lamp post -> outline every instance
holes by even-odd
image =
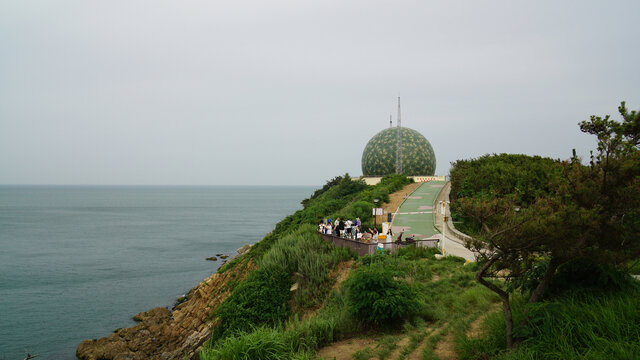
[[[374,228],[376,227],[377,223],[377,204],[379,200],[379,199],[375,198],[377,199],[373,199],[374,205],[373,213],[374,219]]]
[[[442,222],[442,235],[443,233],[441,248],[443,257],[445,255],[446,255],[445,249],[446,233],[446,223],[447,219],[446,214],[446,205],[449,203],[446,201],[440,201],[441,211],[443,221]]]

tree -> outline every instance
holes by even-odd
[[[513,337],[513,320],[509,295],[511,284],[516,283],[533,265],[533,259],[535,255],[545,251],[545,244],[554,236],[559,236],[555,214],[559,206],[548,198],[542,198],[527,207],[520,207],[513,194],[498,198],[463,198],[459,200],[462,213],[468,216],[474,217],[481,227],[481,231],[476,234],[472,240],[467,243],[467,247],[478,253],[481,264],[476,275],[476,280],[494,292],[501,298],[506,321],[506,343],[508,348],[516,347]],[[499,278],[505,278],[505,286],[491,281],[487,278]]]
[[[535,198],[523,197],[518,184],[532,184],[524,179],[512,179],[519,176],[530,177],[532,172],[513,170],[508,182],[513,185],[487,183],[487,179],[495,181],[500,178],[491,172],[502,168],[495,164],[505,160],[503,155],[495,161],[482,157],[480,167],[473,162],[462,162],[459,170],[454,166],[452,173],[452,184],[461,184],[464,191],[458,192],[453,205],[466,219],[476,224],[474,238],[466,246],[481,253],[481,264],[476,279],[501,297],[505,313],[508,349],[516,346],[512,334],[513,325],[508,292],[514,289],[514,284],[523,284],[523,275],[532,273],[536,257],[545,256],[548,260],[548,265],[529,294],[529,302],[537,302],[541,300],[559,266],[577,258],[589,258],[597,263],[609,266],[617,266],[640,256],[640,113],[635,111],[628,113],[624,101],[618,109],[622,117],[622,122],[611,120],[610,116],[601,117],[595,116],[579,124],[581,131],[598,137],[598,146],[588,165],[583,165],[575,154],[568,160],[556,164],[561,171],[552,173],[545,184],[533,183]],[[486,278],[501,275],[507,280],[505,289]],[[474,184],[467,178],[475,178],[486,184],[473,190]],[[536,161],[523,161],[521,165],[532,166]],[[459,172],[466,177],[453,176]]]
[[[615,266],[640,256],[640,112],[633,111],[629,113],[624,102],[618,108],[623,122],[612,121],[609,115],[604,117],[592,116],[589,121],[584,121],[579,124],[582,131],[594,135],[599,139],[596,154],[592,152],[589,165],[584,167],[575,155],[568,161],[563,164],[565,176],[567,180],[560,192],[574,208],[575,213],[592,219],[590,226],[584,229],[576,229],[584,240],[584,245],[581,252],[597,261]],[[570,213],[566,215],[569,221],[574,214]]]

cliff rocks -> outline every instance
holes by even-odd
[[[163,359],[161,360],[195,358],[201,347],[209,337],[214,323],[209,318],[210,312],[230,295],[226,284],[231,280],[239,281],[250,271],[254,268],[253,263],[245,258],[232,268],[222,273],[215,273],[195,287],[188,293],[185,300],[174,307],[173,311],[160,307],[138,314],[133,318],[140,322],[132,327],[118,330],[109,336],[96,340],[85,340],[77,348],[76,355],[79,359],[88,360]]]

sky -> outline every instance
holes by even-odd
[[[640,1],[331,1],[172,1],[0,0],[0,184],[273,185],[320,185],[340,174],[361,175],[361,153],[371,137],[388,126],[390,113],[396,121],[397,97],[402,96],[402,125],[420,131],[431,143],[437,156],[437,174],[448,174],[451,162],[492,153],[517,153],[567,159],[574,148],[585,157],[595,146],[594,137],[581,133],[577,124],[593,115],[616,115],[621,100],[634,110],[640,109]]]

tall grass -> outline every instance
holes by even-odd
[[[296,308],[301,309],[322,304],[331,288],[329,272],[338,262],[354,257],[347,249],[337,248],[325,242],[317,233],[313,225],[305,225],[285,236],[275,243],[258,263],[259,268],[250,274],[246,279],[235,286],[231,294],[211,315],[220,321],[212,336],[212,341],[218,341],[239,331],[249,331],[252,327],[273,326],[286,321],[290,315],[290,289],[293,282],[298,282],[298,289],[295,293],[294,304]]]
[[[258,267],[243,280],[231,285],[231,294],[211,315],[218,320],[218,325],[214,330],[207,352],[212,357],[218,356],[220,350],[243,345],[237,341],[246,341],[257,346],[251,349],[263,349],[266,359],[273,353],[282,352],[280,340],[273,333],[283,333],[273,328],[287,326],[287,333],[294,329],[305,332],[303,338],[312,340],[284,344],[298,344],[286,354],[293,352],[304,358],[306,349],[315,349],[321,343],[333,340],[337,336],[343,336],[360,328],[347,313],[332,306],[322,312],[324,317],[315,316],[311,322],[296,322],[292,325],[285,325],[290,317],[292,304],[294,312],[325,305],[332,283],[330,272],[338,263],[356,257],[355,253],[346,248],[337,248],[324,242],[316,232],[315,225],[319,219],[340,214],[353,218],[359,215],[364,221],[370,215],[374,197],[384,201],[389,198],[389,194],[413,181],[402,175],[385,176],[377,186],[369,186],[346,175],[334,179],[303,202],[304,208],[287,217],[277,224],[275,229],[253,247],[245,257],[227,263],[218,272],[224,272],[244,262],[255,261]],[[298,284],[292,299],[290,289],[293,282]],[[263,342],[258,341],[257,331],[266,336]],[[328,303],[343,301],[339,296]]]
[[[517,351],[510,353],[503,353],[504,345],[504,315],[500,312],[488,317],[484,325],[486,335],[483,339],[463,340],[460,347],[463,359],[478,359],[493,355],[495,359],[640,359],[640,306],[638,302],[640,291],[636,288],[631,288],[626,291],[608,294],[594,293],[588,295],[575,293],[542,303],[524,306],[520,300],[515,302],[514,313],[517,325],[515,333],[523,338]]]
[[[338,263],[355,257],[356,255],[347,248],[338,248],[326,242],[317,234],[315,226],[311,225],[303,225],[295,231],[278,240],[259,262],[260,268],[284,271],[294,276],[294,281],[298,283],[298,289],[295,294],[295,304],[300,308],[306,308],[320,305],[325,299],[331,284],[330,272]]]
[[[218,343],[216,347],[207,347],[200,354],[200,358],[204,360],[245,360],[249,359],[282,360],[314,359],[315,350],[310,351],[300,346],[301,344],[296,340],[305,338],[295,338],[303,335],[290,332],[283,332],[277,328],[260,327],[251,332],[242,332],[234,337],[229,337]]]
[[[260,269],[268,269],[294,274],[291,281],[300,281],[301,288],[308,288],[311,295],[314,288],[321,289],[325,299],[321,308],[310,317],[301,317],[294,314],[290,319],[271,325],[245,328],[209,346],[202,354],[202,360],[259,358],[300,359],[311,358],[317,350],[336,341],[367,333],[371,334],[372,328],[367,321],[357,318],[349,308],[349,278],[340,288],[327,293],[331,287],[327,282],[328,270],[338,262],[351,256],[323,243],[315,234],[315,228],[304,227],[277,241],[258,263]],[[425,353],[427,357],[435,358],[433,351],[436,344],[451,329],[457,329],[468,323],[470,314],[486,311],[496,299],[493,293],[473,281],[474,269],[461,263],[459,259],[434,260],[434,251],[417,248],[408,248],[393,255],[368,256],[359,258],[357,269],[372,268],[381,269],[392,274],[392,280],[410,287],[416,301],[411,305],[415,310],[402,327],[398,326],[377,328],[374,336],[380,336],[379,343],[368,351],[364,350],[355,355],[362,358],[372,357],[383,358],[389,355],[400,338],[399,330],[411,338],[406,348],[398,349],[402,358],[413,352]],[[367,304],[365,308],[371,311],[372,305]],[[433,281],[436,274],[440,277],[437,281]],[[359,269],[350,275],[355,276]],[[427,327],[433,329],[427,333]]]
[[[238,332],[206,347],[200,354],[201,360],[234,359],[312,359],[318,349],[340,339],[350,336],[363,330],[362,325],[350,316],[346,310],[344,299],[340,293],[333,292],[326,306],[315,316],[304,320],[294,319],[275,327],[259,327],[251,330]]]

